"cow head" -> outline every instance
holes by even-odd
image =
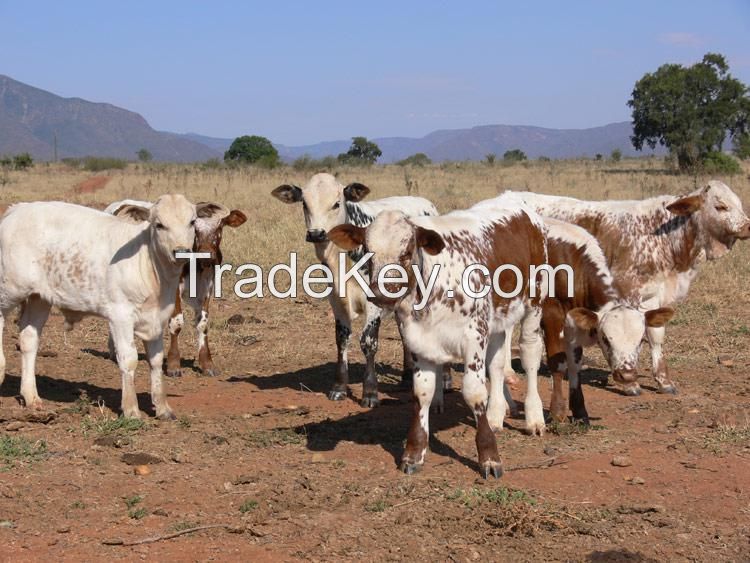
[[[613,307],[597,312],[581,307],[568,311],[566,322],[569,325],[586,332],[597,341],[612,371],[615,381],[626,385],[634,383],[638,377],[637,370],[640,347],[645,335],[646,327],[662,327],[673,317],[674,310],[667,307],[650,310],[645,313],[628,304],[617,304]]]
[[[364,252],[373,252],[370,265],[370,288],[374,296],[370,300],[378,306],[389,309],[394,308],[399,301],[413,290],[416,282],[412,265],[419,263],[417,254],[420,250],[432,255],[438,254],[445,246],[444,241],[437,232],[415,225],[401,212],[390,210],[381,212],[367,228],[346,224],[337,226],[329,232],[329,239],[343,250],[351,250],[363,245]],[[399,297],[392,297],[384,294],[377,282],[381,271],[386,265],[399,265],[406,273],[406,278],[397,270],[386,270],[383,288],[390,293],[396,293],[406,285],[406,292]]]
[[[211,257],[197,261],[202,266],[211,267],[222,262],[223,258],[220,248],[224,226],[235,228],[245,223],[247,219],[246,215],[241,211],[236,209],[230,211],[227,207],[217,203],[209,202],[201,202],[196,204],[195,242],[193,250],[197,253],[207,253]]]
[[[742,204],[738,197],[726,184],[715,180],[709,182],[705,187],[698,191],[678,199],[667,206],[668,211],[676,215],[689,217],[696,223],[703,238],[706,257],[710,260],[719,258],[728,252],[737,240],[750,238],[750,220],[744,212]]]
[[[345,187],[337,181],[335,177],[326,173],[320,173],[313,176],[304,187],[286,184],[276,188],[271,192],[273,196],[285,203],[292,204],[302,202],[307,230],[306,241],[314,243],[324,243],[328,241],[328,232],[337,225],[345,223],[347,218],[345,201],[357,202],[363,199],[370,191],[367,187],[359,183],[351,183]]]
[[[118,215],[132,219],[148,220],[152,246],[156,252],[167,257],[169,262],[174,263],[178,262],[175,254],[181,252],[189,252],[193,247],[195,237],[196,207],[182,195],[178,194],[162,195],[150,209],[131,204],[121,207],[118,211]]]

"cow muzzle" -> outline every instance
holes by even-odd
[[[748,221],[735,235],[736,238],[741,240],[745,240],[749,238],[750,238],[750,221]]]
[[[316,243],[322,243],[327,241],[327,234],[325,230],[321,229],[312,229],[307,231],[306,240],[307,242]]]
[[[390,297],[383,294],[380,290],[377,283],[370,283],[370,290],[373,295],[372,297],[368,296],[368,301],[382,308],[390,308],[394,307],[399,298]],[[394,293],[398,290],[398,286],[394,284],[387,284],[387,291]]]

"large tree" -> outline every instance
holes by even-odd
[[[375,163],[382,154],[382,152],[376,143],[369,141],[365,136],[352,137],[352,144],[347,152],[338,155],[338,160],[343,163],[348,164],[359,164],[370,165]]]
[[[724,56],[708,52],[700,62],[688,67],[677,64],[665,64],[652,73],[647,73],[636,83],[628,106],[632,108],[633,128],[632,143],[637,150],[641,150],[645,144],[653,149],[658,144],[666,146],[675,157],[681,170],[690,170],[701,164],[711,152],[722,150],[727,134],[735,140],[747,134],[749,129],[750,103],[747,86],[732,76]]]
[[[278,152],[271,142],[267,138],[260,136],[250,136],[246,135],[237,138],[233,141],[228,151],[224,152],[224,161],[232,161],[250,164],[257,164],[269,167],[276,167],[279,163],[279,157]]]

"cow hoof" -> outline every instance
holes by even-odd
[[[580,424],[586,426],[590,426],[590,420],[588,416],[589,415],[580,416],[576,416],[574,415],[572,419],[573,423]]]
[[[176,415],[171,411],[166,411],[166,412],[159,414],[156,418],[163,421],[173,421],[177,419]]]
[[[533,436],[539,436],[543,438],[546,427],[545,423],[543,422],[526,421],[526,429],[527,433]]]
[[[372,408],[377,407],[381,404],[377,395],[377,394],[372,395],[364,395],[360,402],[360,406],[367,408]]]
[[[487,479],[491,476],[497,479],[501,478],[503,474],[501,463],[497,461],[488,460],[480,464],[480,473],[483,479]]]
[[[219,374],[219,370],[215,368],[210,368],[206,369],[202,369],[202,375],[206,377],[217,377]]]
[[[141,414],[140,410],[136,409],[137,410],[123,411],[122,415],[123,417],[124,418],[139,419],[141,418]]]
[[[419,464],[411,462],[403,461],[400,466],[401,471],[408,475],[412,475],[419,472],[422,468],[422,464]]]
[[[332,389],[328,394],[328,399],[332,401],[339,401],[344,400],[347,396],[347,391],[343,391],[335,389]]]
[[[669,385],[665,386],[659,388],[658,392],[664,394],[678,395],[678,391],[675,385],[671,384],[673,385]]]
[[[640,396],[642,391],[640,387],[641,386],[635,385],[637,386],[629,386],[624,388],[623,391],[625,395],[630,396]]]
[[[181,369],[167,369],[166,372],[166,376],[169,377],[174,378],[178,378],[182,377],[182,373]]]

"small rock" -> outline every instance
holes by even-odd
[[[239,325],[244,324],[245,321],[244,316],[238,313],[231,316],[227,319],[227,324],[230,325]]]
[[[618,467],[627,467],[632,466],[632,462],[629,457],[622,455],[617,455],[612,458],[611,465]]]
[[[57,528],[57,533],[63,534],[71,532],[70,531],[70,527],[68,526],[65,526]]]
[[[727,355],[721,355],[717,357],[717,363],[722,366],[727,367],[734,367],[735,364],[731,356]]]
[[[223,487],[226,492],[230,492],[232,491],[234,487],[232,483],[228,481],[226,481],[225,483],[224,481]]]
[[[95,439],[94,444],[100,446],[117,448],[121,448],[125,446],[129,445],[133,442],[130,438],[123,436],[110,435],[106,435]]]
[[[259,342],[260,339],[256,336],[252,335],[245,335],[247,336],[242,336],[237,339],[237,344],[244,346],[249,346]]]
[[[634,476],[630,481],[631,484],[637,485],[641,485],[645,484],[645,480],[643,478],[636,476]]]
[[[154,510],[153,509],[152,514],[159,516],[165,517],[169,516],[168,512],[163,508],[158,508]]]
[[[136,453],[126,453],[121,456],[121,461],[129,465],[138,466],[142,465],[157,464],[162,462],[161,458],[146,453],[138,452]]]
[[[148,475],[152,472],[151,471],[148,465],[136,465],[133,470],[134,474],[144,476]]]
[[[326,461],[325,455],[321,453],[314,453],[312,456],[312,463],[322,463]]]
[[[12,528],[15,526],[13,521],[7,520],[0,520],[0,528]]]
[[[23,428],[24,426],[23,422],[17,421],[13,421],[8,423],[5,427],[6,431],[17,431]]]
[[[183,452],[181,451],[177,451],[172,454],[171,459],[176,463],[188,463],[189,459],[187,455]]]
[[[254,476],[245,474],[239,476],[229,484],[234,485],[249,484],[254,483],[258,480]]]

